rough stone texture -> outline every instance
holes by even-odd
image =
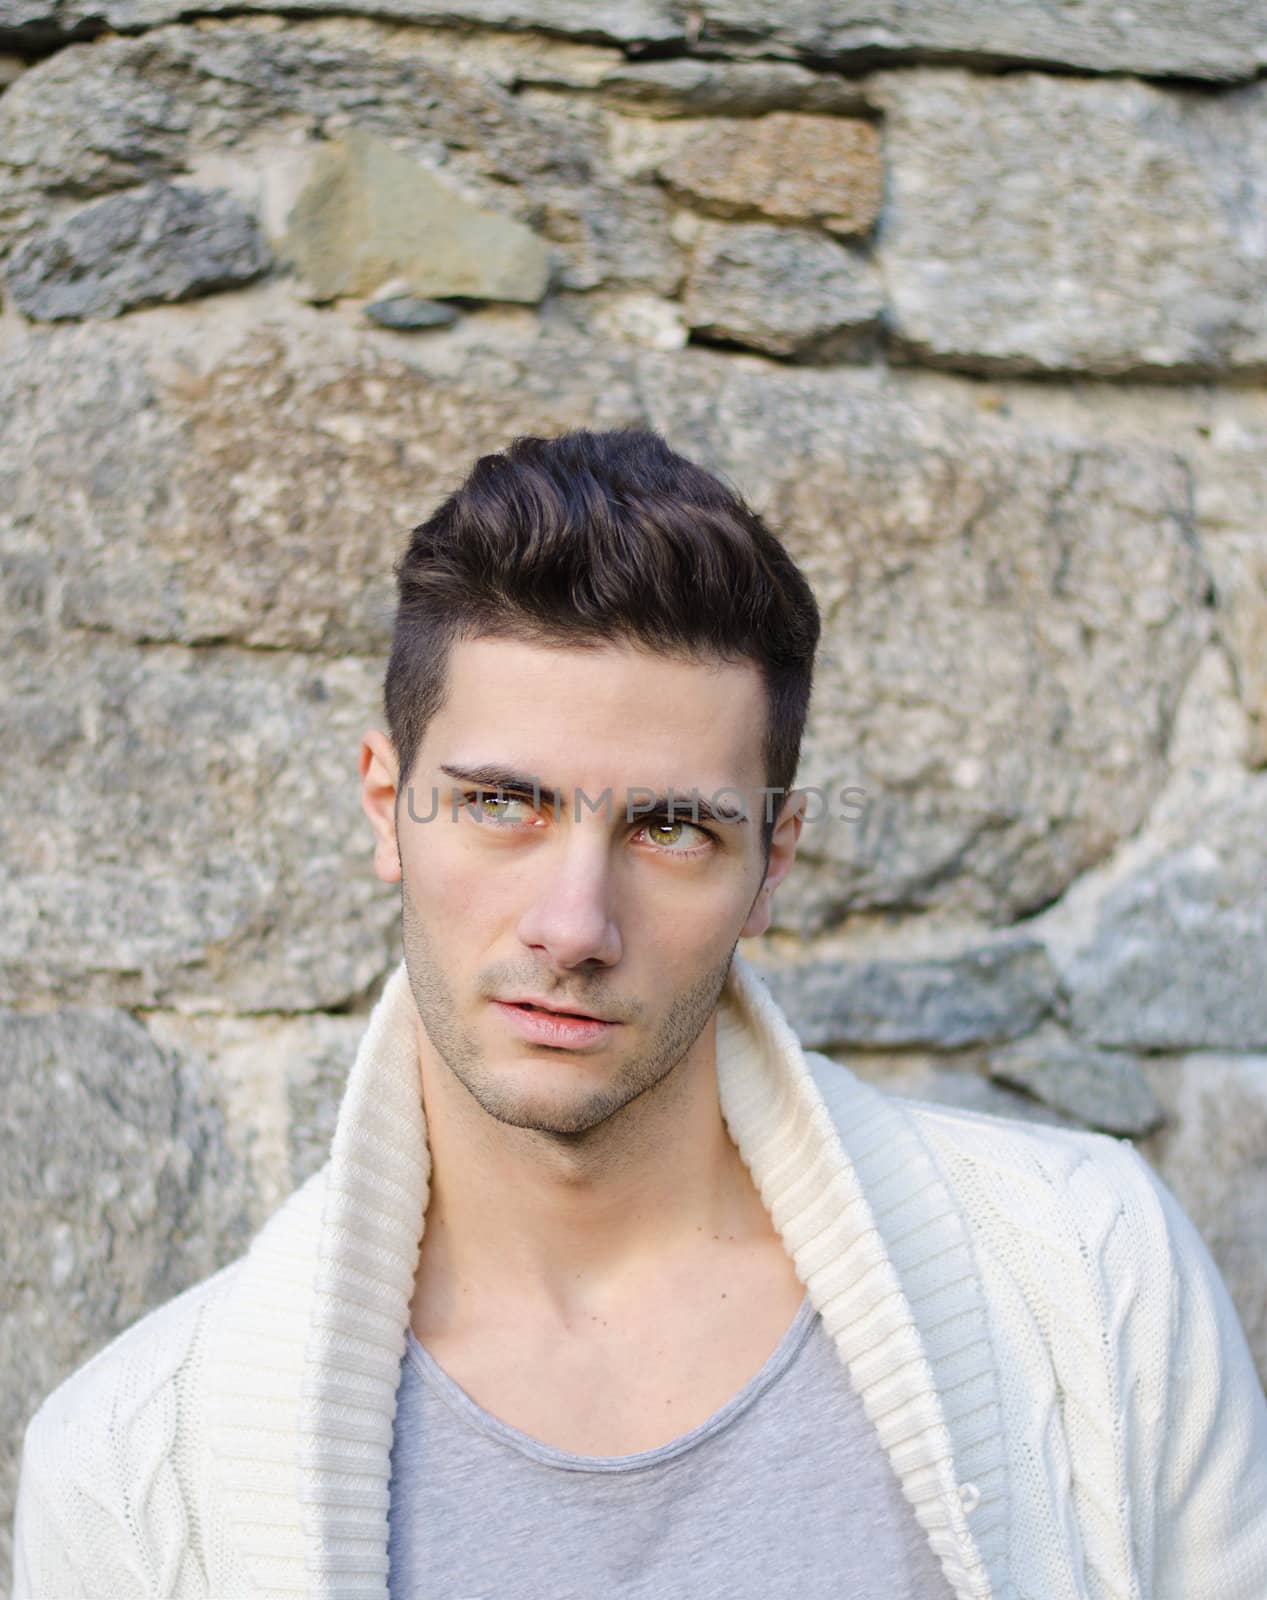
[[[412,331],[447,326],[456,320],[458,313],[454,307],[439,302],[421,299],[405,294],[395,294],[366,304],[363,308],[364,314],[372,321],[384,327],[400,331]]]
[[[1141,1146],[1195,1224],[1226,1281],[1265,1385],[1267,1381],[1267,1277],[1263,1269],[1267,1256],[1267,1055],[1227,1056],[1207,1054],[1144,1062],[1145,1070],[1166,1112],[1166,1126]]]
[[[1208,466],[1196,476],[1195,509],[1216,586],[1219,634],[1235,666],[1238,692],[1251,724],[1247,763],[1254,767],[1267,766],[1267,421],[1229,415],[1205,429],[1209,444],[1197,457],[1208,456]]]
[[[1140,823],[1161,777],[1172,710],[1205,635],[1205,574],[1191,531],[1183,466],[1162,451],[1018,429],[978,412],[971,395],[913,405],[844,372],[783,371],[702,350],[666,353],[532,330],[501,334],[477,317],[384,354],[373,332],[293,308],[224,350],[182,332],[184,312],[147,313],[146,332],[100,345],[75,330],[14,342],[0,364],[0,546],[31,565],[56,553],[60,621],[132,638],[383,653],[391,620],[388,548],[454,480],[457,463],[522,431],[648,420],[762,502],[816,583],[825,617],[824,646],[800,781],[829,789],[859,785],[868,803],[842,820],[832,807],[806,824],[796,871],[775,906],[781,928],[814,933],[855,910],[940,906],[1003,922],[1045,904]]]
[[[700,9],[700,45],[771,54],[799,55],[853,69],[877,59],[910,56],[916,59],[959,58],[988,67],[1025,63],[1071,66],[1088,70],[1217,79],[1249,79],[1267,60],[1267,18],[1254,0],[1164,0],[1144,6],[1124,6],[1113,0],[1086,0],[1080,4],[1055,6],[1036,0],[993,0],[964,5],[958,0],[928,0],[916,7],[897,0],[792,0],[773,8],[757,0],[705,0]]]
[[[357,799],[356,754],[362,730],[381,721],[377,706],[381,663],[348,658],[320,662],[269,654],[156,645],[142,652],[104,638],[92,643],[64,641],[55,651],[12,653],[5,666],[7,757],[0,783],[0,849],[10,866],[0,884],[0,999],[50,998],[251,1010],[332,1007],[360,995],[382,970],[399,912],[398,895],[373,877],[369,839]]]
[[[31,320],[50,321],[112,317],[132,308],[180,300],[249,282],[267,270],[272,256],[253,218],[228,194],[154,182],[133,193],[101,199],[26,241],[13,253],[7,270],[8,287],[19,310]]]
[[[0,1343],[5,1381],[0,1387],[0,1435],[6,1442],[0,1481],[0,1521],[5,1537],[0,1559],[7,1569],[18,1462],[14,1445],[39,1401],[66,1375],[140,1316],[241,1253],[253,1222],[247,1176],[230,1151],[224,1117],[194,1063],[177,1053],[161,1050],[130,1015],[106,1009],[69,1008],[44,1014],[0,1013],[0,1236],[4,1289],[0,1302]]]
[[[386,656],[395,599],[390,566],[408,529],[453,486],[467,456],[502,446],[515,431],[622,423],[640,414],[631,379],[614,357],[603,368],[592,344],[498,349],[483,326],[469,343],[460,325],[416,343],[416,366],[386,353],[374,330],[287,307],[287,318],[205,338],[183,312],[168,312],[91,339],[87,328],[33,333],[0,350],[0,544],[34,584],[42,563],[57,564],[59,619],[76,628],[104,629],[125,638]]]
[[[291,214],[284,250],[303,275],[311,299],[320,301],[373,293],[397,277],[416,297],[447,297],[534,302],[545,294],[549,269],[548,250],[528,229],[510,219],[473,206],[412,159],[362,132],[352,132],[343,140],[321,147],[315,156],[311,175]]]
[[[757,216],[784,222],[814,222],[841,234],[864,234],[871,228],[879,211],[883,186],[879,133],[872,123],[858,119],[776,112],[754,119],[718,118],[660,165],[660,175],[673,192],[707,212],[730,219]]]
[[[1105,1046],[1149,1050],[1217,1049],[1249,1051],[1267,1050],[1267,902],[1264,842],[1267,838],[1267,777],[1247,781],[1242,791],[1194,813],[1188,836],[1114,887],[1101,902],[1095,936],[1064,969],[1074,1027],[1087,1038]]]
[[[595,294],[556,302],[556,315],[562,312],[567,327],[593,338],[627,341],[647,348],[668,351],[682,349],[688,341],[689,334],[679,302],[633,291]]]
[[[1095,436],[1108,446],[1130,449],[1165,441],[1189,464],[1193,522],[1213,579],[1211,620],[1214,636],[1232,668],[1232,687],[1248,722],[1247,736],[1202,757],[1203,762],[1256,769],[1267,765],[1267,483],[1267,389],[1238,384],[1191,385],[1089,381],[1046,382],[1000,380],[973,383],[983,405],[998,408],[1022,424],[1045,433],[1068,432]],[[898,394],[912,383],[912,402],[935,380],[926,370],[895,368],[886,373],[886,387]],[[960,380],[948,375],[939,381],[956,389]]]
[[[507,29],[537,29],[589,39],[667,43],[682,39],[681,7],[673,0],[536,0],[526,5],[503,0],[462,0],[446,5],[427,0],[295,0],[286,7],[291,15],[305,12],[358,13],[428,24],[472,23]],[[0,0],[0,41],[10,38],[40,43],[69,35],[86,26],[107,28],[124,33],[150,28],[188,14],[189,7],[178,0]],[[198,7],[202,13],[276,10],[275,0],[207,0]]]
[[[27,233],[46,226],[50,208],[197,167],[267,216],[276,241],[308,170],[307,143],[361,131],[384,140],[438,174],[471,205],[506,216],[543,236],[552,245],[552,270],[562,288],[585,289],[601,281],[632,283],[670,293],[681,277],[680,253],[671,242],[666,198],[651,176],[630,184],[611,167],[602,112],[596,107],[517,95],[491,73],[441,55],[434,63],[418,51],[416,38],[352,18],[288,23],[280,32],[260,20],[163,28],[143,37],[72,46],[36,65],[0,98],[0,255]]]
[[[1041,944],[1018,938],[936,959],[855,961],[844,959],[800,963],[788,967],[760,968],[764,980],[806,1047],[856,1045],[861,1047],[910,1046],[950,1049],[1008,1039],[1030,1032],[1050,1011],[1057,998],[1058,976]]]
[[[978,407],[975,392],[943,383],[907,386],[898,395],[844,367],[826,375],[691,351],[640,357],[650,418],[679,448],[732,476],[768,515],[814,583],[825,621],[818,676],[798,781],[836,795],[843,784],[862,789],[866,803],[817,805],[801,836],[797,865],[775,902],[776,926],[802,935],[823,931],[856,912],[943,907],[1003,924],[1049,903],[1144,820],[1166,769],[1166,744],[1178,698],[1208,633],[1207,574],[1191,523],[1189,473],[1175,455],[1138,443],[1108,445],[1072,431],[1032,432]]]
[[[1267,371],[1267,256],[1260,222],[1267,205],[1267,82],[1217,96],[1160,89],[1126,79],[1099,82],[1025,72],[993,80],[949,68],[873,74],[867,92],[885,110],[886,204],[877,247],[891,298],[895,336],[908,358],[984,372],[1079,370],[1102,375],[1153,373],[1174,378],[1224,370]]]
[[[874,351],[875,335],[884,307],[883,288],[868,260],[813,231],[756,224],[704,226],[694,251],[683,298],[684,318],[698,335],[779,355],[828,360],[864,359]]]
[[[318,313],[308,313],[312,338],[293,349],[265,334],[199,373],[200,347],[180,347],[177,310],[151,336],[161,359],[122,329],[111,348],[87,339],[87,329],[35,334],[7,349],[0,370],[0,483],[10,494],[0,511],[0,539],[16,589],[42,607],[38,624],[15,591],[5,670],[7,759],[0,782],[0,848],[13,867],[0,884],[0,998],[59,996],[133,1004],[305,1009],[346,1003],[381,973],[399,897],[372,877],[369,834],[357,801],[356,752],[364,728],[382,725],[380,685],[390,627],[391,563],[407,530],[452,482],[455,463],[522,430],[627,420],[633,408],[608,377],[602,398],[584,372],[568,387],[565,355],[514,382],[505,362],[488,358],[471,388],[460,349],[448,349],[457,371],[433,386],[349,330],[341,350]],[[284,651],[339,651],[337,660]]]
[[[951,58],[993,66],[1023,63],[1221,80],[1250,78],[1267,60],[1267,23],[1254,0],[1221,0],[1216,7],[1199,0],[1169,0],[1143,8],[1126,8],[1112,0],[1090,0],[1075,7],[1055,8],[1038,0],[992,0],[968,8],[954,0],[934,0],[915,9],[901,0],[794,0],[773,10],[755,0],[710,0],[693,11],[672,0],[612,0],[596,5],[577,0],[537,0],[531,7],[500,0],[455,0],[444,7],[422,0],[295,0],[290,12],[356,11],[431,24],[472,23],[507,29],[530,29],[627,44],[804,57],[855,71],[877,60]],[[0,38],[42,45],[88,27],[131,32],[177,18],[188,10],[177,0],[0,0]],[[272,0],[206,0],[202,12],[268,10]]]
[[[1038,1034],[991,1054],[989,1069],[992,1079],[1023,1090],[1046,1104],[1074,1116],[1086,1126],[1119,1135],[1142,1136],[1160,1127],[1164,1113],[1137,1059],[1126,1054],[1082,1048],[1062,1037]]]
[[[654,117],[711,115],[754,116],[773,111],[793,111],[850,116],[869,110],[863,87],[855,81],[814,73],[793,63],[768,61],[730,62],[681,58],[672,60],[632,61],[607,69],[597,81],[598,96],[604,102]]]
[[[230,1016],[159,1011],[146,1013],[148,1033],[164,1048],[177,1051],[198,1063],[225,1109],[235,1156],[250,1176],[255,1212],[262,1220],[327,1160],[342,1093],[368,1020],[368,1012],[360,1008],[354,1015]],[[394,966],[401,954],[398,938],[393,944],[390,966]]]

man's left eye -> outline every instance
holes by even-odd
[[[678,830],[673,840],[658,839],[654,841],[668,846],[681,842],[681,830],[691,828],[698,837],[695,841],[688,839],[684,843],[691,845],[702,843],[709,837],[706,831],[696,825],[676,819],[672,820],[665,819],[660,821],[652,821],[647,825],[649,834],[663,833]],[[670,850],[670,853],[686,853],[676,851]]]

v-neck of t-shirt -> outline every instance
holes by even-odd
[[[667,1461],[692,1450],[733,1423],[745,1411],[786,1371],[803,1345],[817,1314],[807,1292],[791,1324],[760,1370],[712,1416],[684,1434],[653,1449],[611,1457],[574,1454],[549,1445],[500,1420],[483,1408],[441,1367],[417,1339],[411,1328],[407,1330],[406,1360],[455,1415],[471,1427],[543,1465],[574,1472],[620,1472],[640,1470]]]

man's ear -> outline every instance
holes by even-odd
[[[794,790],[789,792],[773,829],[769,857],[761,887],[740,933],[740,937],[756,937],[764,933],[770,925],[773,893],[792,865],[804,820],[804,813],[807,797],[806,791]]]
[[[396,830],[395,812],[397,795],[398,763],[394,745],[386,734],[374,728],[364,733],[359,752],[359,769],[361,777],[360,801],[374,834],[374,869],[377,876],[386,883],[399,882],[402,876]]]

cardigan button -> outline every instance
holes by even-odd
[[[974,1483],[966,1482],[957,1486],[965,1514],[971,1515],[979,1505],[981,1497],[979,1488]]]

